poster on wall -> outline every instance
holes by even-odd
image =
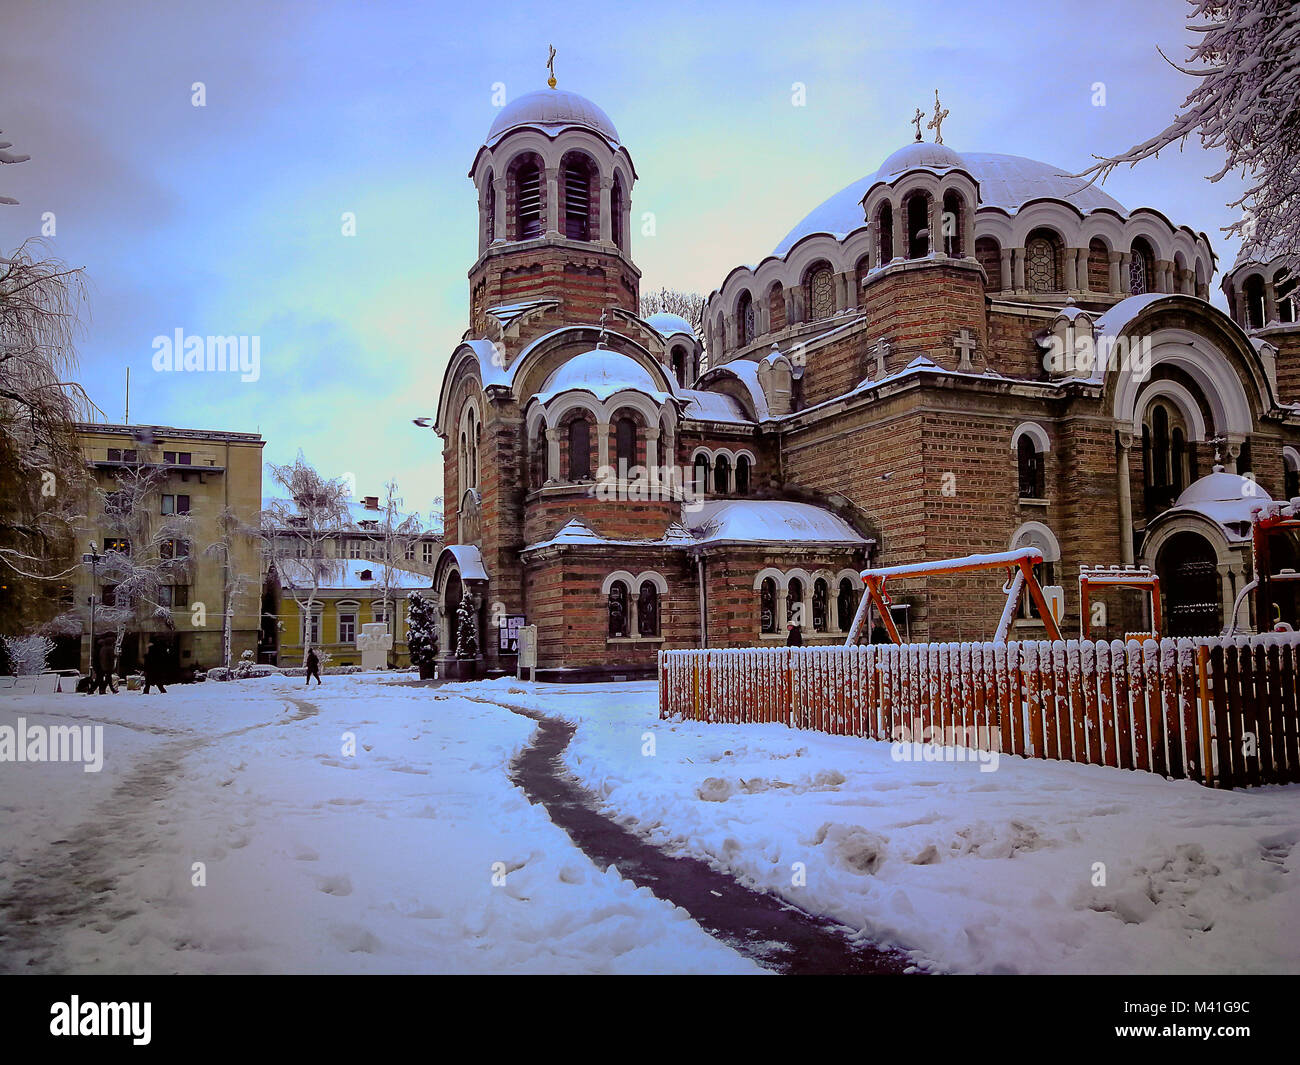
[[[519,649],[519,632],[525,626],[525,615],[507,615],[501,617],[499,625],[499,649],[500,653],[517,654]]]

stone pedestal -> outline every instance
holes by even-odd
[[[369,623],[362,626],[362,633],[357,638],[357,645],[362,654],[362,668],[368,670],[387,669],[387,655],[393,644],[393,639],[384,623]]]

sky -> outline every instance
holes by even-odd
[[[633,252],[646,291],[664,286],[709,294],[736,264],[760,261],[807,212],[911,140],[913,109],[931,110],[936,87],[948,111],[943,140],[954,149],[1030,156],[1076,172],[1163,129],[1193,85],[1156,52],[1182,61],[1189,41],[1182,2],[982,3],[607,3],[283,2],[5,0],[0,6],[0,131],[30,162],[0,167],[0,194],[20,201],[0,208],[0,255],[50,227],[44,251],[84,270],[89,289],[78,376],[108,421],[123,421],[129,368],[131,422],[262,433],[266,462],[291,462],[299,450],[325,475],[352,477],[360,494],[378,494],[395,478],[407,509],[426,513],[441,490],[441,442],[411,419],[435,414],[440,376],[468,324],[468,270],[476,254],[476,193],[466,174],[493,118],[498,83],[508,99],[545,87],[547,44],[555,44],[558,86],[587,95],[612,117],[640,175],[631,195]],[[1224,268],[1238,250],[1221,236],[1243,184],[1235,174],[1210,184],[1222,160],[1192,143],[1108,178],[1104,189],[1130,208],[1148,205],[1210,237]],[[155,370],[155,337],[190,336],[256,336],[259,375]],[[654,236],[642,235],[643,213],[654,213]],[[344,213],[355,216],[355,235],[344,235]]]

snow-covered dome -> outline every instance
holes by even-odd
[[[1253,511],[1272,503],[1272,496],[1253,479],[1224,471],[1223,466],[1215,466],[1213,472],[1197,480],[1183,491],[1167,514],[1182,510],[1201,514],[1220,525],[1230,540],[1243,541],[1249,534]]]
[[[486,142],[489,146],[508,130],[523,126],[537,126],[549,131],[568,126],[580,126],[593,130],[614,144],[619,144],[619,135],[609,116],[597,105],[577,93],[547,88],[520,96],[503,107],[490,128]]]
[[[617,393],[630,390],[649,395],[661,403],[669,399],[669,394],[661,389],[649,370],[631,357],[611,350],[596,348],[577,355],[565,362],[549,376],[536,398],[543,403],[564,392],[586,391],[602,401]]]
[[[679,315],[668,312],[657,312],[646,317],[645,321],[662,336],[666,338],[678,333],[693,337],[694,329],[688,321]]]
[[[810,234],[822,232],[843,236],[865,224],[861,201],[868,191],[879,182],[892,180],[908,169],[923,168],[940,171],[961,166],[979,182],[980,207],[997,206],[1012,214],[1031,199],[1056,198],[1070,203],[1085,213],[1105,208],[1127,218],[1128,211],[1111,196],[1079,179],[1068,177],[1066,168],[1021,157],[992,153],[957,153],[945,146],[921,142],[912,144],[892,154],[878,170],[849,185],[819,205],[787,234],[774,250],[773,255],[783,256],[797,241]]]

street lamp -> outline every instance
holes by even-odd
[[[89,673],[94,674],[95,658],[95,615],[97,580],[97,566],[102,557],[99,553],[95,541],[91,540],[89,544],[90,552],[82,555],[82,563],[91,565],[92,571],[92,589],[88,600],[90,608],[90,626]]]

